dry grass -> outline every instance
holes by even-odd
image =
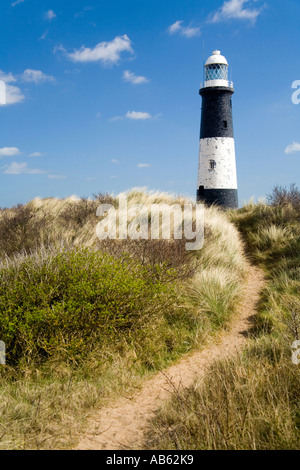
[[[245,351],[244,355],[231,360],[215,362],[205,380],[185,390],[177,390],[172,401],[166,403],[154,421],[152,429],[148,437],[147,448],[165,450],[281,450],[298,449],[300,442],[297,421],[299,417],[299,392],[300,388],[299,373],[289,358],[283,355],[279,344],[260,339]]]
[[[257,204],[251,202],[238,211],[232,211],[229,215],[242,234],[249,257],[263,268],[266,274],[267,282],[261,296],[251,338],[244,353],[229,361],[216,361],[204,381],[195,384],[182,392],[178,392],[158,413],[148,437],[147,446],[152,449],[169,449],[284,450],[299,449],[300,441],[300,416],[299,412],[300,396],[300,384],[299,367],[292,362],[292,343],[299,339],[300,331],[300,272],[299,268],[300,250],[299,191],[294,188],[289,192],[277,188],[270,198],[271,205],[261,202]]]
[[[117,207],[117,197],[99,194],[90,200],[77,198],[34,200],[24,207],[30,214],[30,225],[25,225],[31,235],[29,246],[13,236],[1,253],[2,262],[0,266],[1,273],[5,274],[5,269],[19,269],[24,260],[41,259],[47,264],[58,250],[87,247],[92,250],[101,250],[117,258],[124,255],[150,270],[173,270],[176,275],[170,286],[170,292],[174,291],[173,301],[161,305],[164,314],[155,316],[136,331],[119,337],[117,341],[107,340],[75,365],[67,362],[59,355],[51,357],[45,362],[22,363],[17,369],[9,365],[1,369],[1,390],[0,445],[1,449],[30,448],[54,449],[71,447],[92,408],[99,407],[113,397],[131,393],[148,376],[170,364],[188,351],[203,348],[207,340],[225,325],[235,311],[235,304],[241,297],[247,267],[243,245],[238,232],[224,213],[215,208],[205,209],[205,241],[203,249],[198,252],[186,252],[183,240],[107,240],[99,242],[96,235],[96,226],[99,220],[96,216],[96,209],[100,202],[108,203]],[[182,206],[192,201],[185,198],[157,192],[147,192],[138,189],[128,192],[129,206],[143,203],[148,210],[152,204],[178,204]],[[17,208],[0,212],[0,230],[5,217],[13,217],[17,214],[20,219],[24,218]]]

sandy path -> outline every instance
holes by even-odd
[[[246,284],[245,295],[240,307],[238,315],[233,320],[229,329],[223,333],[202,351],[186,355],[173,365],[161,373],[157,374],[145,383],[139,391],[131,398],[121,398],[114,402],[111,406],[102,408],[93,418],[85,435],[77,447],[80,450],[119,450],[130,449],[135,450],[142,449],[144,435],[148,422],[153,416],[155,411],[165,399],[169,397],[173,387],[188,387],[197,379],[201,378],[216,359],[230,357],[242,349],[247,340],[247,334],[251,327],[251,318],[256,312],[256,306],[264,281],[263,272],[255,267],[249,265],[249,272]]]

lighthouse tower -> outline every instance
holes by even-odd
[[[238,202],[234,135],[233,131],[232,108],[233,83],[228,80],[228,63],[225,57],[221,55],[220,51],[216,50],[208,59],[205,65],[205,78],[204,85],[199,92],[202,98],[202,108],[200,138],[199,160],[197,201],[202,201],[208,205],[215,204],[224,208],[238,208]]]

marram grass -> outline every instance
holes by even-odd
[[[96,209],[100,202],[110,203],[117,207],[117,196],[99,194],[91,199],[36,199],[24,206],[2,210],[0,216],[0,334],[7,342],[7,365],[0,368],[1,384],[0,449],[52,449],[72,447],[79,432],[83,430],[89,413],[105,404],[114,397],[132,393],[144,380],[173,362],[186,352],[205,347],[206,342],[230,320],[241,297],[247,268],[243,244],[237,230],[224,213],[215,208],[205,209],[205,241],[203,249],[198,252],[186,252],[183,240],[98,241],[96,234]],[[191,202],[187,198],[137,189],[128,192],[129,204],[183,204]]]
[[[253,331],[253,337],[248,343],[244,352],[232,359],[216,361],[203,382],[195,384],[164,404],[153,420],[145,447],[150,449],[187,450],[193,449],[236,450],[298,450],[300,445],[300,382],[299,365],[292,363],[292,343],[300,338],[300,215],[298,202],[300,198],[298,192],[298,199],[292,204],[284,199],[284,204],[267,205],[263,202],[249,204],[237,211],[232,211],[228,214],[242,234],[248,256],[265,271],[267,282],[261,296]]]

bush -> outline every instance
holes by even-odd
[[[99,204],[110,204],[114,206],[116,206],[117,202],[115,198],[108,193],[107,193],[97,192],[99,193],[94,193],[93,196],[94,200]]]
[[[37,218],[34,210],[27,206],[22,205],[18,205],[9,210],[7,209],[2,210],[0,221],[0,257],[5,255],[10,256],[16,253],[19,253],[23,251],[28,251],[36,249],[41,243],[42,237],[41,231],[45,222],[45,218]]]
[[[108,204],[115,205],[115,199],[107,193],[98,193],[93,195],[93,199],[82,197],[78,200],[73,201],[68,203],[60,213],[59,218],[60,222],[66,224],[75,228],[83,228],[88,221],[93,220],[93,218],[96,223],[96,215],[97,207],[101,204]]]
[[[128,331],[148,322],[164,307],[159,295],[165,291],[164,283],[160,281],[163,272],[158,266],[156,271],[124,259],[117,260],[105,254],[82,249],[75,251],[63,251],[50,254],[42,253],[28,256],[2,267],[0,273],[0,338],[6,343],[8,363],[15,364],[21,359],[43,358],[59,354],[64,355],[70,359],[75,359],[106,339],[116,338],[121,331],[123,336]],[[164,272],[163,276],[172,278],[172,272]]]
[[[285,187],[278,185],[275,186],[272,191],[267,197],[267,202],[272,206],[285,206],[290,205],[294,208],[299,211],[300,209],[300,191],[295,184],[291,184],[289,189]]]
[[[185,279],[194,276],[198,264],[196,258],[189,252],[185,249],[186,239],[178,240],[133,240],[129,239],[125,240],[115,240],[105,239],[97,242],[100,250],[117,258],[124,256],[125,253],[131,258],[136,260],[139,264],[152,266],[156,269],[157,265],[169,268],[176,269],[176,273],[177,278]]]
[[[77,228],[82,228],[89,219],[94,216],[96,220],[96,213],[97,205],[96,201],[91,201],[86,198],[82,198],[77,201],[68,202],[66,206],[59,215],[59,220],[63,223],[71,226]]]

